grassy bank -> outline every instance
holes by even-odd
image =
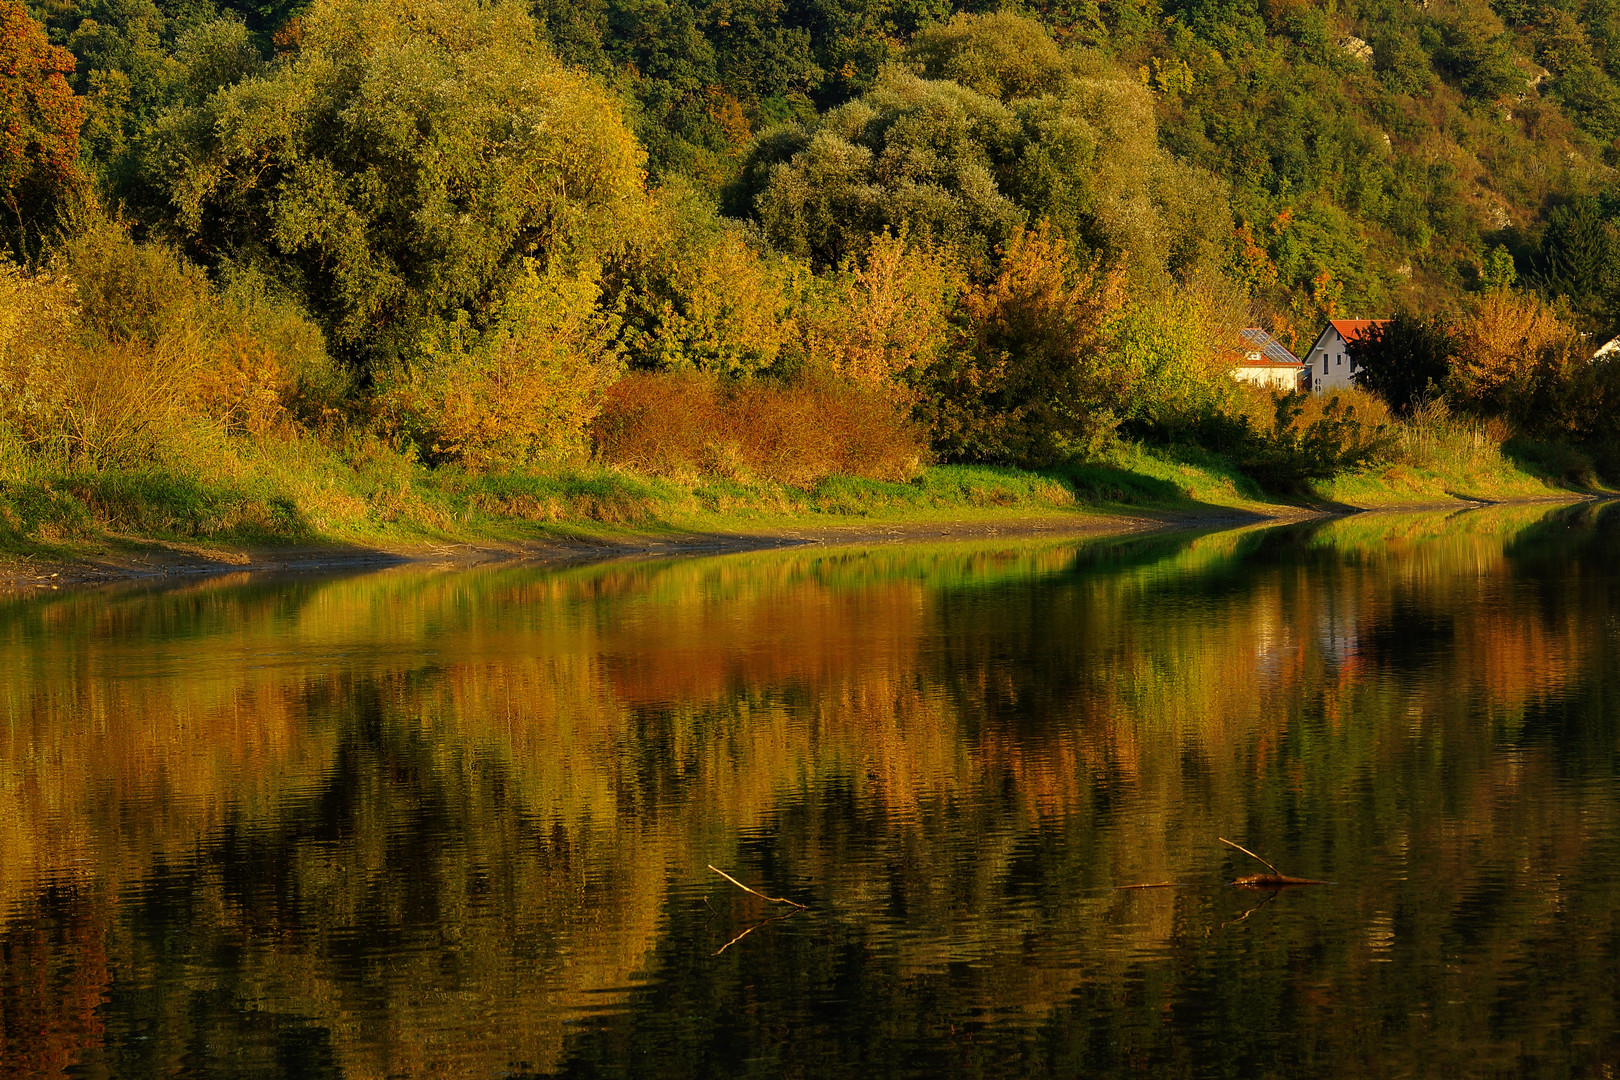
[[[1125,446],[1091,463],[1044,471],[961,465],[931,466],[907,483],[832,476],[806,489],[765,481],[720,477],[658,478],[598,467],[546,472],[485,473],[446,467],[426,468],[377,444],[355,444],[340,452],[313,440],[296,440],[191,462],[187,468],[76,470],[17,461],[0,474],[0,553],[68,562],[99,553],[168,544],[203,550],[278,549],[316,546],[408,552],[456,542],[515,546],[623,541],[632,537],[765,536],[801,531],[914,524],[946,527],[1042,520],[1096,525],[1110,518],[1210,519],[1242,515],[1293,516],[1312,509],[1433,504],[1461,499],[1491,501],[1555,497],[1574,493],[1567,481],[1491,447],[1471,456],[1413,458],[1347,473],[1289,497],[1269,495],[1225,459],[1208,453]]]

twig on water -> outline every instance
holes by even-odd
[[[1217,837],[1220,842],[1245,854],[1267,866],[1278,877],[1286,876],[1272,864],[1268,861],[1244,847],[1223,837]]]
[[[808,906],[786,898],[776,898],[770,897],[746,885],[730,875],[711,864],[708,868],[728,881],[747,892],[755,896],[772,903],[787,904],[802,910]]]
[[[1220,842],[1243,853],[1260,862],[1272,871],[1272,875],[1253,875],[1234,879],[1230,884],[1241,887],[1264,889],[1277,889],[1294,886],[1332,884],[1323,880],[1299,878],[1284,874],[1267,860],[1244,847],[1222,837],[1217,837]]]

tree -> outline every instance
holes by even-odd
[[[950,459],[1005,462],[1037,466],[1085,456],[1098,450],[1113,433],[1128,390],[1126,371],[1112,358],[1115,320],[1123,303],[1122,275],[1075,262],[1062,238],[1043,222],[1036,230],[1016,230],[1001,253],[1000,269],[994,280],[969,290],[963,301],[968,339],[944,356],[927,375],[927,394],[918,409],[933,429],[935,445]]]
[[[1180,162],[1158,145],[1153,97],[1137,78],[1093,55],[1062,52],[1033,19],[1004,14],[992,16],[959,15],[947,25],[920,34],[908,55],[912,70],[886,69],[869,92],[810,123],[777,128],[758,139],[731,194],[730,210],[757,218],[772,242],[824,269],[860,252],[871,234],[904,228],[915,238],[957,246],[971,259],[985,256],[1029,221],[1048,220],[1074,252],[1125,265],[1137,281],[1214,265],[1223,254],[1232,225],[1223,184],[1213,175]]]
[[[772,369],[799,333],[793,299],[803,279],[809,279],[808,268],[771,252],[739,224],[719,218],[706,200],[674,183],[659,192],[652,226],[609,263],[604,280],[604,301],[624,319],[622,338],[630,368],[657,371],[697,371],[716,376],[747,376]]]
[[[1480,268],[1480,288],[1486,292],[1498,292],[1510,289],[1517,283],[1518,277],[1516,266],[1512,255],[1505,245],[1497,244],[1487,255]]]
[[[1427,399],[1440,396],[1445,390],[1460,345],[1451,327],[1439,318],[1425,318],[1403,311],[1389,321],[1373,325],[1359,339],[1349,342],[1348,350],[1358,369],[1355,375],[1357,385],[1379,394],[1393,410],[1404,415]]]
[[[249,74],[168,115],[156,128],[149,168],[168,195],[175,225],[204,261],[231,259],[266,264],[279,279],[292,281],[345,356],[371,371],[385,358],[410,355],[419,337],[464,313],[475,332],[495,324],[512,283],[525,279],[529,262],[584,272],[637,230],[645,212],[641,153],[623,122],[617,100],[587,77],[560,65],[539,41],[534,22],[517,3],[464,0],[318,0],[304,18],[298,45],[263,73]],[[217,71],[220,47],[196,52]]]
[[[18,0],[0,0],[0,200],[11,217],[4,227],[5,237],[19,257],[28,254],[30,240],[65,198],[83,181],[77,165],[79,128],[83,118],[83,105],[73,94],[65,77],[76,69],[72,54],[49,43],[43,28]]]
[[[1483,296],[1456,325],[1456,351],[1450,379],[1460,403],[1483,415],[1506,415],[1530,428],[1537,423],[1532,411],[1546,373],[1559,367],[1558,358],[1567,353],[1580,352],[1578,335],[1559,320],[1556,313],[1534,294],[1497,290]]]
[[[1601,204],[1595,197],[1581,196],[1549,211],[1539,250],[1543,290],[1553,297],[1564,296],[1581,313],[1595,316],[1603,314],[1605,305],[1620,283],[1620,233],[1606,218]]]
[[[987,253],[1022,224],[1026,213],[1001,190],[995,177],[1008,171],[1023,139],[1018,119],[1005,104],[952,82],[927,80],[892,70],[865,97],[828,112],[814,124],[775,130],[758,140],[733,195],[733,210],[756,217],[770,241],[789,254],[810,260],[818,269],[832,268],[861,253],[872,235],[901,229],[918,238]]]

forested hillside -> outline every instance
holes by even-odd
[[[1307,0],[1113,0],[1109,2],[1037,3],[1025,8],[1062,48],[1082,49],[1150,88],[1161,146],[1183,163],[1212,171],[1229,184],[1232,228],[1221,244],[1229,266],[1275,314],[1310,327],[1321,313],[1383,314],[1402,304],[1436,308],[1481,285],[1480,273],[1497,244],[1511,252],[1521,273],[1566,296],[1606,330],[1614,287],[1611,186],[1620,130],[1620,92],[1613,78],[1620,61],[1620,5],[1602,0],[1471,0],[1311,2]],[[979,90],[973,71],[946,68],[926,50],[907,50],[918,34],[962,11],[991,13],[999,4],[743,4],[718,2],[553,4],[538,9],[560,55],[597,73],[633,103],[633,125],[648,149],[653,175],[680,174],[723,189],[760,154],[752,140],[782,125],[825,126],[825,113],[882,91],[894,66],[947,77]],[[1030,43],[1008,36],[1008,57],[1029,56]],[[754,210],[747,198],[733,198],[732,213]]]
[[[1411,424],[1428,423],[1479,463],[1508,442],[1572,479],[1612,470],[1616,365],[1589,359],[1620,299],[1620,95],[1610,68],[1620,9],[1606,0],[1328,0],[1115,0],[1011,6],[906,2],[333,0],[258,5],[240,0],[5,0],[0,152],[7,314],[0,340],[0,450],[18,484],[111,470],[283,476],[291,454],[316,488],[329,467],[369,506],[394,479],[600,466],[671,478],[718,477],[810,488],[836,473],[905,481],[929,460],[1069,468],[1132,442],[1215,454],[1268,486],[1291,488],[1412,452]],[[1302,351],[1326,317],[1402,315],[1363,362],[1434,373],[1408,393],[1274,399],[1228,378],[1240,326],[1259,324]],[[319,523],[306,492],[259,514]]]

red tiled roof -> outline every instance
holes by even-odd
[[[1346,319],[1334,319],[1329,321],[1331,326],[1347,344],[1356,341],[1372,327],[1382,325],[1389,320]]]

